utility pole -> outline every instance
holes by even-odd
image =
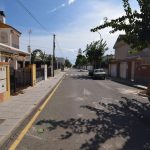
[[[30,40],[30,36],[32,32],[31,29],[28,31],[29,37],[29,42],[28,49],[28,53],[30,53],[30,65],[31,63],[31,49]]]
[[[56,35],[54,33],[53,38],[53,49],[52,62],[52,75],[54,78],[54,64],[55,52],[55,39]]]

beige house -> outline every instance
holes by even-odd
[[[139,80],[143,81],[150,80],[150,73],[149,69],[150,61],[150,49],[148,48],[146,48],[139,52],[134,54],[131,54],[131,49],[130,45],[125,42],[122,40],[122,36],[124,36],[125,35],[120,35],[117,40],[114,46],[115,52],[115,58],[109,65],[109,74],[113,77],[114,77],[123,79],[134,80],[132,81]]]
[[[18,69],[20,67],[25,67],[26,64],[29,63],[30,55],[29,53],[21,51],[19,48],[19,39],[21,35],[21,34],[18,30],[7,24],[6,25],[5,19],[5,15],[3,11],[0,11],[0,62],[9,62],[11,67],[15,68],[13,69]]]

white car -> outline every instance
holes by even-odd
[[[99,78],[104,79],[104,81],[106,77],[106,73],[103,68],[99,68],[101,69],[94,69],[93,76],[94,79]]]

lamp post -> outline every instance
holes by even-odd
[[[98,30],[97,33],[99,34],[100,38],[100,43],[102,39],[102,38],[101,34]],[[100,68],[101,66],[101,59],[100,61]]]
[[[98,31],[97,32],[100,36],[100,41],[102,38],[101,33]]]

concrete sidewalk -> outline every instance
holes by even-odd
[[[50,93],[56,86],[61,79],[62,79],[65,74],[65,72],[61,72],[54,77],[49,78],[48,80],[37,83],[35,87],[28,87],[27,89],[23,90],[23,94],[20,94],[16,96],[10,96],[12,97],[8,100],[4,102],[0,103],[0,147],[5,143],[7,139],[9,139],[11,135],[22,123],[29,115],[33,113],[46,98]]]
[[[138,82],[140,83],[137,82],[125,80],[116,78],[110,78],[110,80],[123,84],[134,87],[139,89],[146,90],[147,89],[147,85],[144,83],[142,83]]]

